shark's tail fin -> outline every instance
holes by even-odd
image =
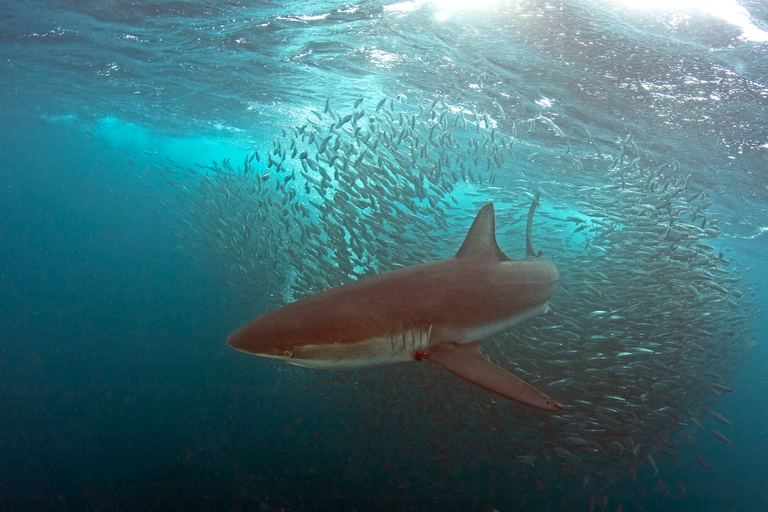
[[[539,204],[540,193],[541,192],[537,191],[531,205],[529,209],[526,228],[526,258],[542,256],[541,250],[537,254],[533,249],[531,241],[531,237],[533,218],[536,208]]]

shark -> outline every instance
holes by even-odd
[[[551,261],[533,250],[530,237],[533,214],[538,203],[538,193],[529,210],[526,232],[526,259],[512,260],[501,251],[496,241],[493,203],[486,203],[477,214],[458,252],[450,258],[365,277],[312,295],[266,313],[238,329],[226,339],[235,350],[307,368],[335,370],[351,370],[400,363],[426,360],[469,382],[498,395],[537,409],[553,412],[563,410],[563,406],[530,384],[487,359],[480,349],[479,342],[504,332],[524,321],[549,312],[548,302],[558,286],[559,272]]]

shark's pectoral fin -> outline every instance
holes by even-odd
[[[461,378],[492,392],[531,407],[549,411],[561,411],[564,407],[528,383],[514,376],[505,370],[489,361],[480,350],[478,341],[465,344],[448,342],[430,348],[424,358]]]

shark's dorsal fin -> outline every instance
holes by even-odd
[[[477,215],[470,228],[464,241],[456,255],[457,258],[472,257],[479,256],[501,260],[507,260],[509,259],[499,248],[496,241],[495,232],[494,208],[492,203],[487,203],[480,211]]]

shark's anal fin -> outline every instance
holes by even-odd
[[[528,406],[548,411],[561,411],[564,407],[531,385],[516,377],[500,367],[492,363],[484,356],[480,350],[478,341],[464,344],[448,342],[430,348],[424,358],[461,378],[492,392]]]

